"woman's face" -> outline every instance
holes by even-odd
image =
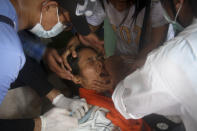
[[[80,83],[84,88],[95,90],[99,92],[103,92],[112,89],[112,84],[110,75],[108,73],[105,68],[104,63],[104,59],[97,54],[94,50],[86,48],[86,49],[81,50],[78,55],[79,56],[79,60],[78,64],[80,69],[80,73],[79,77]]]

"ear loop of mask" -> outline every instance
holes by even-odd
[[[59,24],[59,16],[58,12],[59,14],[58,7],[57,8],[56,6],[57,10],[56,13],[57,11],[57,16],[58,22]],[[40,25],[42,21],[42,13],[41,11],[40,18]]]
[[[175,22],[176,22],[181,9],[182,9],[182,3],[178,10],[175,17]]]
[[[181,6],[176,13],[175,5],[173,1],[174,0],[168,0],[170,1],[170,5],[174,16],[175,16],[175,19],[174,20],[179,22],[180,24],[180,19],[179,21],[178,15],[182,7],[182,3]]]
[[[58,24],[59,22],[59,12],[58,7],[55,8],[57,8],[57,12]]]
[[[40,21],[40,25],[42,21],[42,12],[41,10]]]
[[[42,12],[41,10],[40,19],[40,25],[42,21]],[[42,6],[43,4],[43,6],[46,5],[49,0],[45,0],[47,1],[43,2]]]

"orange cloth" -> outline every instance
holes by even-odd
[[[143,121],[143,119],[134,120],[132,119],[125,119],[115,108],[112,99],[104,96],[100,94],[93,90],[89,90],[84,88],[80,88],[79,90],[81,99],[82,98],[85,98],[88,104],[89,104],[101,107],[109,110],[110,111],[106,114],[106,118],[107,118],[112,121],[113,124],[119,127],[120,127],[121,131],[151,131],[150,127]]]

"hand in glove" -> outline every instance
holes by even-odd
[[[72,115],[77,118],[80,119],[83,117],[88,110],[88,106],[85,99],[72,99],[66,98],[63,94],[59,94],[61,95],[56,96],[53,100],[52,102],[54,106],[55,105],[57,107],[66,109],[72,112],[71,116]]]
[[[78,120],[76,118],[72,117],[69,116],[70,112],[65,109],[57,108],[52,108],[51,110],[46,113],[42,116],[40,116],[41,122],[41,131],[66,131],[66,129],[75,128],[79,127],[78,126]]]

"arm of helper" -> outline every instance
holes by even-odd
[[[41,44],[40,38],[39,38],[36,36],[27,31],[22,31],[18,33],[21,40],[24,51],[27,55],[33,58],[39,62],[40,62],[40,61],[42,58],[44,54],[46,49],[46,45],[42,43]]]

